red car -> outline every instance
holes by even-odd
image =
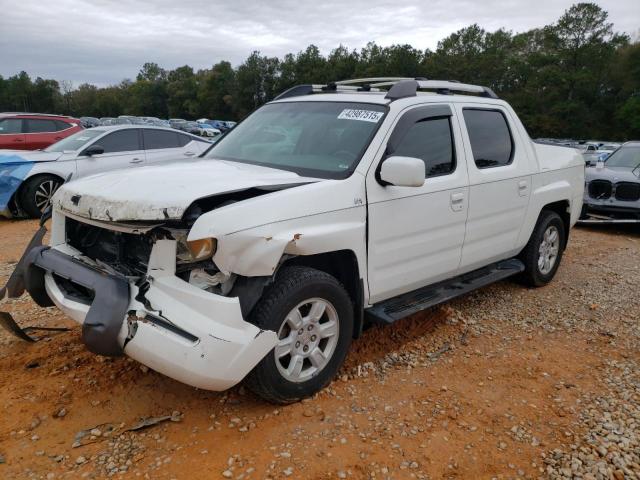
[[[0,117],[0,149],[9,149],[32,150],[42,149],[74,133],[83,129],[79,120],[71,117],[54,115],[21,113],[2,113]]]

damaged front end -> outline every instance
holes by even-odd
[[[187,240],[188,229],[178,222],[135,224],[96,221],[56,212],[53,221],[59,229],[51,247],[40,246],[26,251],[22,268],[26,289],[38,304],[45,306],[54,304],[81,325],[83,340],[89,350],[102,355],[119,355],[123,353],[168,376],[196,387],[212,390],[224,390],[239,382],[276,344],[276,332],[264,331],[244,320],[261,292],[267,279],[258,277],[250,279],[219,271],[212,259],[216,242],[201,242],[191,246]]]

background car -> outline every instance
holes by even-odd
[[[179,161],[195,157],[211,146],[210,142],[198,137],[172,129],[147,126],[142,127],[130,125],[126,126],[97,127],[76,133],[42,151],[32,152],[0,151],[0,214],[7,216],[14,216],[23,212],[32,217],[38,217],[49,204],[52,196],[60,185],[70,176],[74,178],[111,170],[136,167],[163,161]]]
[[[100,119],[93,117],[80,117],[80,119],[79,119],[81,123],[84,128],[91,128],[102,125]]]
[[[198,134],[205,137],[212,138],[219,136],[222,132],[218,129],[216,129],[210,125],[206,123],[198,123]]]
[[[599,162],[597,166],[586,168],[585,173],[586,186],[584,196],[584,202],[582,217],[586,217],[590,214],[598,214],[617,219],[636,219],[640,221],[640,141],[626,143],[616,150],[603,162]]]
[[[20,113],[22,114],[0,114],[0,149],[34,150],[42,149],[83,129],[80,120],[71,117],[42,114]]]
[[[188,133],[194,134],[195,135],[199,135],[200,133],[200,127],[198,123],[194,121],[189,121],[182,124],[180,125],[180,129]]]

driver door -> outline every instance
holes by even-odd
[[[426,178],[422,187],[382,186],[377,177],[381,162],[374,163],[367,176],[368,216],[368,277],[371,303],[375,303],[418,288],[455,276],[460,265],[468,207],[468,178],[459,125],[449,105],[436,104],[409,108],[402,113],[386,143],[384,158],[393,155],[421,158],[425,162]]]
[[[96,155],[89,156],[81,152],[78,158],[77,166],[78,176],[84,176],[116,169],[129,168],[144,165],[145,161],[145,152],[142,145],[140,129],[122,129],[110,133],[98,139],[89,146],[98,145],[104,148],[104,153]]]

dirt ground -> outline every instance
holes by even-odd
[[[219,478],[392,479],[561,478],[640,478],[640,351],[640,228],[575,228],[558,275],[551,285],[533,291],[508,280],[386,327],[371,327],[355,343],[339,378],[313,399],[281,408],[265,403],[240,387],[221,393],[197,390],[164,377],[127,358],[102,358],[87,352],[81,343],[79,327],[54,309],[40,309],[27,297],[3,302],[2,309],[12,312],[20,325],[67,326],[71,331],[48,335],[31,345],[0,331],[0,478],[89,478],[214,479]],[[31,221],[0,221],[0,280],[4,283],[38,223]],[[126,431],[144,418],[173,416],[148,428]]]

